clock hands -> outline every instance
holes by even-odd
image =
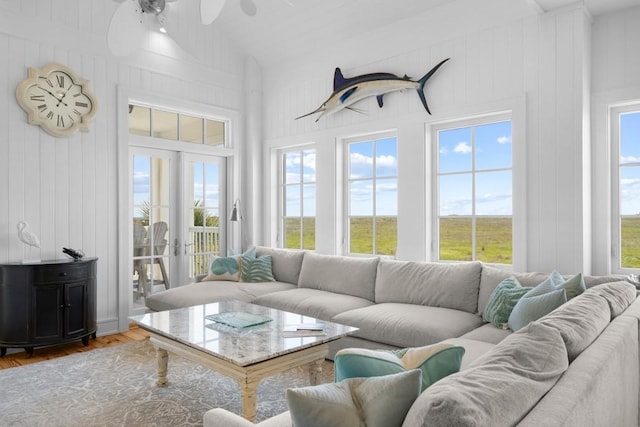
[[[64,96],[62,98],[58,98],[55,94],[48,90],[40,86],[38,86],[40,89],[54,97],[58,102],[59,103],[55,106],[59,106],[61,103],[65,106],[67,106],[67,104],[63,102]],[[66,92],[65,95],[66,97]]]

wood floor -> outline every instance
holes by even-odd
[[[96,349],[114,346],[129,342],[143,340],[148,338],[148,334],[143,330],[139,328],[135,325],[131,325],[129,330],[125,332],[111,335],[102,336],[89,340],[89,346],[84,346],[80,341],[49,347],[35,349],[31,357],[24,351],[12,354],[8,354],[0,358],[0,369],[10,368],[25,365],[68,355],[89,351]]]

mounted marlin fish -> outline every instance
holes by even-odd
[[[335,69],[334,78],[334,90],[330,97],[316,110],[296,118],[297,119],[320,113],[316,122],[323,116],[332,114],[345,108],[353,110],[352,105],[366,97],[376,96],[379,107],[383,107],[383,96],[388,93],[410,89],[416,90],[426,111],[431,114],[427,104],[424,92],[424,86],[429,79],[450,57],[435,66],[418,81],[411,80],[408,76],[399,77],[391,73],[375,73],[367,74],[345,79],[339,67]]]

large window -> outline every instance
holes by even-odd
[[[282,212],[280,225],[281,247],[288,248],[307,249],[311,250],[315,249],[316,186],[315,149],[281,151],[281,190]]]
[[[626,269],[640,269],[640,104],[613,109],[612,123],[612,147],[614,163],[613,174],[613,204],[612,211],[613,225],[614,263],[613,267],[614,271],[620,271]]]
[[[347,155],[347,197],[348,217],[346,222],[348,239],[347,248],[348,254],[370,254],[395,256],[397,243],[397,137],[393,135],[375,135],[377,137],[347,141],[346,147]]]
[[[477,260],[490,263],[512,264],[512,153],[511,122],[509,116],[501,115],[492,117],[447,124],[434,128],[437,152],[436,157],[436,226],[437,258],[444,261],[466,261]]]

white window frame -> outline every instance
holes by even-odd
[[[396,138],[396,159],[398,156],[400,139],[397,131],[383,131],[344,138],[341,140],[343,147],[343,172],[342,188],[344,212],[343,217],[343,228],[342,253],[349,256],[363,256],[365,257],[374,255],[386,258],[394,258],[394,256],[388,255],[376,255],[376,248],[375,243],[376,239],[375,226],[375,220],[376,216],[375,212],[376,190],[373,191],[373,206],[374,210],[373,217],[373,254],[352,253],[350,250],[350,220],[351,216],[350,207],[350,183],[353,181],[350,178],[350,167],[349,148],[350,144],[355,143],[371,141],[375,141],[388,138]],[[395,177],[384,176],[384,179],[395,178],[398,185],[398,191],[400,186],[399,179],[399,168],[398,173]],[[377,179],[374,174],[371,179],[375,182]],[[398,200],[396,200],[396,210],[398,207]],[[374,151],[374,163],[376,156]],[[395,248],[397,253],[398,247]]]
[[[625,274],[638,273],[640,269],[635,268],[622,267],[621,215],[620,202],[620,175],[622,167],[636,166],[640,166],[640,162],[626,163],[623,166],[620,162],[620,115],[632,112],[640,112],[640,101],[614,106],[609,111],[610,116],[611,166],[611,270],[612,273]]]
[[[295,152],[300,153],[302,159],[304,151],[313,150],[317,157],[317,150],[314,143],[305,145],[300,145],[281,148],[277,150],[278,172],[277,176],[278,180],[278,234],[277,243],[280,248],[284,247],[286,232],[284,225],[285,214],[286,210],[286,194],[285,187],[288,186],[285,182],[286,166],[284,160],[286,154]],[[304,217],[304,206],[303,189],[304,185],[313,183],[316,187],[316,230],[314,230],[314,236],[317,237],[316,231],[317,229],[317,172],[316,175],[316,180],[312,182],[306,182],[302,181],[299,183],[289,185],[296,185],[300,187],[301,211],[301,221]],[[304,230],[300,237],[300,247],[291,249],[303,249],[303,240]],[[303,169],[304,165],[301,161],[301,178],[303,175]],[[315,248],[305,250],[315,250]],[[314,237],[314,241],[318,242]]]
[[[511,110],[498,112],[452,120],[435,124],[429,126],[430,140],[432,148],[432,188],[432,221],[431,226],[432,232],[431,257],[433,261],[454,263],[461,261],[447,260],[441,260],[439,256],[440,251],[439,224],[439,178],[440,174],[438,162],[439,156],[439,144],[438,133],[444,130],[460,128],[475,127],[493,123],[509,121],[511,125],[512,151],[511,155],[512,159],[510,168],[497,168],[489,171],[511,171],[512,187],[512,264],[490,264],[503,269],[517,269],[517,255],[522,247],[517,247],[517,237],[520,222],[515,218],[519,210],[515,207],[524,198],[523,194],[517,194],[519,180],[516,176],[519,164],[523,166],[520,174],[524,174],[524,165],[522,161],[517,161],[520,157],[520,151],[517,147],[516,126],[514,118],[514,114]],[[472,165],[470,170],[463,172],[472,174],[472,184],[473,194],[475,194],[475,177],[477,173],[485,173],[485,170],[480,171],[475,170],[475,160],[472,160]],[[475,261],[475,247],[476,237],[475,228],[472,228],[472,249]],[[471,217],[475,217],[475,201],[474,199]],[[475,155],[475,139],[473,143]]]

